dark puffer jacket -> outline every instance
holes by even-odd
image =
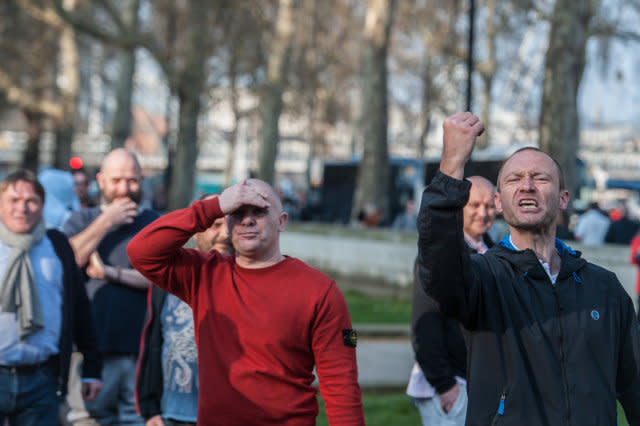
[[[561,268],[554,286],[532,250],[516,251],[505,239],[483,255],[471,255],[465,250],[462,229],[462,209],[468,198],[470,182],[453,179],[439,172],[424,192],[419,219],[419,272],[426,291],[439,302],[442,312],[457,319],[469,331],[468,364],[469,405],[466,425],[564,425],[589,426],[616,425],[616,398],[621,402],[631,425],[640,425],[640,346],[637,323],[632,302],[613,273],[587,262],[557,239],[556,247],[561,257]]]

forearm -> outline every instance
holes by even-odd
[[[105,279],[111,282],[131,287],[132,288],[143,290],[148,289],[151,284],[151,282],[139,272],[132,268],[123,268],[116,266],[105,265],[104,267]]]
[[[68,239],[73,249],[76,262],[80,267],[84,267],[88,263],[90,255],[94,252],[102,239],[110,229],[111,225],[105,216],[101,214],[90,224],[82,231]]]
[[[159,218],[139,232],[128,244],[127,250],[132,266],[150,281],[163,289],[180,297],[185,300],[186,295],[178,287],[195,280],[196,264],[201,261],[202,254],[192,249],[184,249],[183,246],[193,234],[203,231],[217,218],[222,216],[217,199],[197,201],[190,207],[172,212]]]

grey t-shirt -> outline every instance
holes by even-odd
[[[101,353],[120,354],[138,354],[139,344],[146,313],[146,291],[136,289],[114,282],[89,278],[86,283],[88,292],[92,302],[92,309],[97,336],[98,348]],[[133,223],[120,226],[108,232],[98,245],[97,250],[105,265],[116,266],[123,268],[131,268],[126,248],[130,240],[144,227],[157,218],[158,214],[150,210],[142,210],[135,219]],[[63,227],[63,231],[69,238],[82,231],[100,215],[101,211],[100,207],[81,209],[73,213]]]

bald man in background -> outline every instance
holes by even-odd
[[[412,315],[412,338],[416,358],[407,392],[410,396],[414,397],[424,426],[462,426],[465,422],[467,405],[466,380],[466,365],[467,351],[460,325],[454,320],[446,318],[439,310],[438,304],[423,291],[417,272],[414,268],[414,285]],[[465,242],[471,252],[483,254],[493,243],[487,233],[497,215],[494,201],[495,187],[490,181],[480,176],[473,176],[466,179],[472,183],[468,200],[463,209],[463,230]]]
[[[78,265],[84,268],[89,279],[86,283],[96,327],[98,348],[103,357],[103,388],[98,398],[86,404],[86,412],[73,403],[71,389],[69,401],[72,410],[68,418],[74,424],[96,424],[93,420],[87,418],[87,413],[102,425],[144,425],[143,419],[136,413],[134,399],[136,368],[140,340],[146,313],[146,293],[151,283],[131,266],[126,251],[127,244],[135,234],[158,217],[154,211],[140,208],[142,175],[140,165],[135,155],[126,149],[118,148],[107,154],[96,177],[101,193],[100,205],[92,208],[85,208],[73,213],[62,229],[69,238]]]

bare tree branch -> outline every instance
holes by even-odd
[[[28,0],[17,0],[18,5],[24,10],[28,12],[33,18],[45,24],[57,29],[61,29],[64,24],[59,15],[51,8],[43,8],[39,7]]]
[[[37,98],[14,82],[9,75],[0,68],[0,90],[4,91],[8,101],[25,110],[46,115],[51,118],[58,121],[62,120],[64,113],[61,105],[57,103]]]
[[[617,38],[621,40],[628,41],[633,41],[640,42],[640,33],[628,30],[621,29],[616,25],[599,25],[592,28],[589,32],[589,36],[604,37],[612,37]]]
[[[152,34],[144,33],[133,33],[125,28],[120,34],[112,34],[99,28],[95,23],[90,22],[83,18],[71,13],[63,7],[62,0],[53,0],[54,7],[58,15],[77,30],[86,34],[106,44],[122,48],[133,48],[140,47],[146,49],[156,60],[161,67],[165,72],[167,76],[171,76],[171,68],[166,56]],[[99,0],[100,4],[104,5],[106,12],[113,18],[117,13],[111,5],[106,6],[109,2],[103,0]],[[113,20],[119,28],[124,25],[120,17]]]

